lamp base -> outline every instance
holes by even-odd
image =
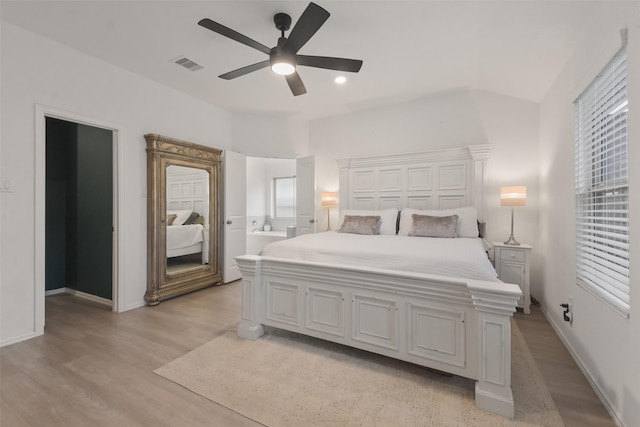
[[[511,211],[511,229],[510,236],[508,240],[503,243],[507,245],[519,246],[521,244],[519,242],[515,240],[513,232],[514,230],[514,210],[512,206]]]
[[[330,220],[330,210],[331,209],[327,208],[327,230],[325,231],[331,231]]]
[[[518,246],[521,244],[517,241],[516,241],[513,235],[514,234],[511,234],[508,240],[504,242],[505,245],[509,245]]]

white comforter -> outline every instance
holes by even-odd
[[[197,243],[203,241],[203,226],[200,224],[189,224],[191,225],[169,226],[167,228],[167,249],[171,250],[188,247]]]
[[[440,238],[415,237],[392,235],[378,235],[374,236],[332,232],[308,234],[291,239],[278,241],[265,246],[261,256],[295,259],[364,267],[372,267],[399,271],[416,272],[489,281],[499,281],[497,274],[487,256],[481,238],[456,238],[450,239]]]

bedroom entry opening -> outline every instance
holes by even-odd
[[[47,116],[46,121],[45,246],[45,296],[61,293],[70,293],[99,302],[114,309],[114,130]]]

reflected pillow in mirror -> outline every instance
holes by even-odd
[[[168,225],[172,225],[173,221],[176,219],[177,215],[175,214],[168,214],[167,217],[167,223]]]
[[[378,235],[380,230],[381,218],[380,216],[357,216],[345,215],[342,225],[338,231],[340,233],[346,233],[368,235]]]
[[[184,223],[183,225],[186,225],[195,224],[196,219],[201,216],[196,212],[192,212],[189,217]]]
[[[171,224],[172,225],[183,225],[187,219],[188,219],[192,212],[192,210],[174,210],[170,211],[167,211],[167,215],[171,215],[174,214],[177,216]]]
[[[426,215],[412,214],[412,225],[408,235],[410,236],[425,237],[453,238],[457,238],[456,229],[458,219],[458,215],[442,216],[430,216]]]

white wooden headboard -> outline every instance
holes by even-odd
[[[176,170],[171,175],[167,175],[167,193],[166,198],[167,206],[167,210],[190,210],[197,212],[207,220],[209,215],[208,208],[209,204],[204,202],[209,198],[207,173],[202,170],[193,168],[185,168],[177,166],[173,166]]]
[[[340,174],[339,183],[340,209],[383,209],[388,208],[443,209],[467,206],[476,206],[478,214],[478,221],[486,223],[485,191],[486,181],[486,162],[491,148],[489,144],[447,149],[441,149],[415,153],[342,159],[337,161]]]

